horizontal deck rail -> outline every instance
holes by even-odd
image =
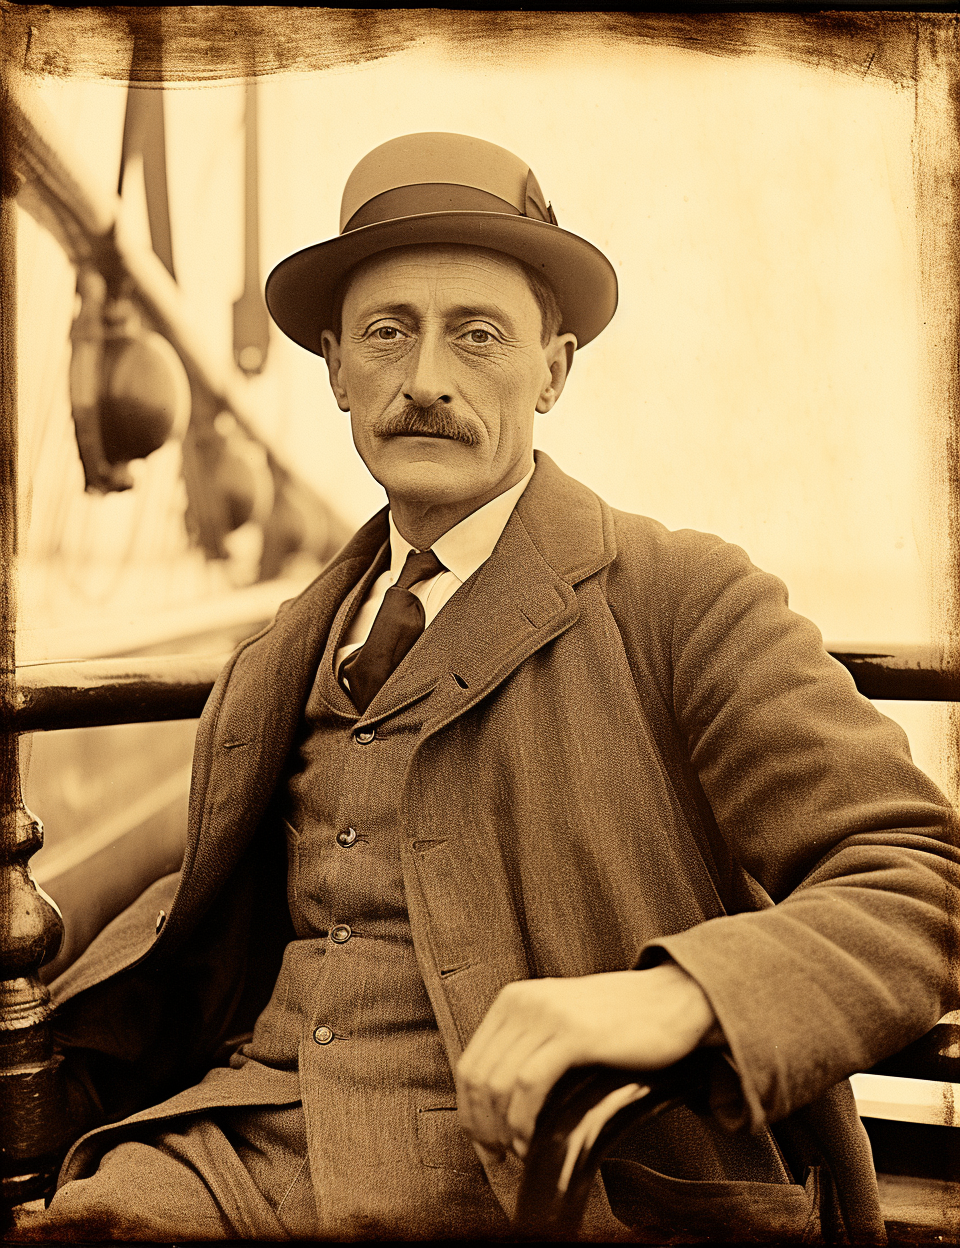
[[[6,708],[5,726],[8,731],[27,732],[199,717],[221,667],[229,656],[223,653],[212,655],[139,656],[71,662],[38,663],[17,669],[16,705]],[[960,701],[960,666],[944,664],[942,652],[934,647],[844,645],[830,646],[830,653],[849,670],[863,696],[878,699],[930,701]]]
[[[828,643],[828,651],[851,672],[860,693],[871,699],[960,702],[960,656],[946,654],[940,646],[875,645]]]
[[[886,1075],[867,1072],[851,1075],[851,1083],[860,1116],[865,1117],[955,1128],[960,1127],[960,1084],[941,1080]]]
[[[17,705],[9,716],[14,731],[26,732],[194,718],[200,715],[219,672],[229,654],[209,655],[184,655],[91,660],[68,663],[41,663],[17,670]]]

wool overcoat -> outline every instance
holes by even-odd
[[[826,653],[815,625],[788,610],[785,586],[723,540],[614,510],[538,452],[536,470],[490,558],[449,602],[358,721],[376,735],[352,748],[371,750],[391,731],[418,732],[405,774],[398,774],[403,869],[413,940],[444,1043],[453,1064],[503,985],[530,976],[573,976],[645,966],[669,955],[701,984],[724,1031],[738,1078],[714,1096],[716,1120],[670,1124],[673,1173],[650,1140],[604,1167],[606,1191],[620,1216],[640,1189],[694,1234],[720,1226],[759,1236],[801,1214],[810,1236],[819,1191],[824,1235],[840,1239],[882,1237],[868,1148],[845,1077],[901,1049],[957,1005],[950,968],[959,875],[955,815],[938,789],[912,764],[904,734],[857,692],[849,674]],[[77,1130],[139,1113],[195,1081],[245,1033],[266,1003],[292,930],[286,910],[284,840],[274,801],[334,615],[388,540],[383,511],[367,523],[305,592],[281,608],[273,625],[242,645],[222,671],[202,717],[196,746],[187,852],[179,878],[162,881],[111,925],[53,987]],[[737,1160],[770,1128],[796,1182],[768,1193]],[[61,1177],[75,1177],[112,1136],[109,1124],[75,1148]],[[487,1172],[508,1209],[516,1191],[516,1165],[506,1160]]]

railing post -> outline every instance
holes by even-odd
[[[17,742],[14,733],[2,734],[4,794],[0,846],[0,1209],[43,1196],[53,1183],[65,1140],[64,1104],[59,1055],[55,1051],[49,1018],[51,1009],[49,993],[38,977],[39,967],[58,953],[64,931],[59,913],[33,879],[28,860],[42,843],[42,825],[21,805],[16,779]],[[12,771],[14,779],[12,790],[6,786]]]
[[[3,159],[0,205],[0,549],[0,1221],[12,1205],[41,1196],[54,1177],[64,1127],[58,1057],[54,1050],[49,1018],[50,996],[38,976],[39,967],[56,953],[63,936],[59,913],[37,886],[30,873],[29,859],[42,842],[42,827],[22,806],[18,761],[18,742],[11,716],[15,703],[15,575],[17,504],[17,416],[15,370],[15,221],[8,159]],[[0,114],[7,115],[9,83],[0,80]]]

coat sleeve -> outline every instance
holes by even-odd
[[[858,693],[848,672],[827,654],[816,626],[789,610],[783,582],[755,568],[738,546],[718,544],[696,550],[684,575],[678,576],[671,643],[672,702],[676,719],[723,837],[737,862],[769,895],[770,905],[755,912],[726,915],[656,942],[644,952],[641,966],[668,954],[700,983],[715,1010],[741,1077],[743,1103],[727,1125],[745,1121],[754,1129],[786,1116],[856,1070],[864,1070],[918,1037],[957,1004],[956,961],[960,865],[956,815],[941,791],[912,763],[905,734]]]

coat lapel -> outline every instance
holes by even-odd
[[[573,584],[603,567],[613,557],[612,543],[605,538],[603,517],[597,497],[563,475],[547,457],[538,455],[538,467],[490,558],[453,597],[408,655],[408,676],[387,683],[364,717],[370,722],[397,712],[406,704],[431,692],[423,726],[405,776],[402,823],[410,832],[403,845],[405,883],[413,928],[424,935],[417,948],[430,951],[429,959],[422,963],[425,981],[453,1062],[501,987],[530,973],[494,818],[461,829],[455,818],[445,823],[442,835],[413,833],[427,822],[423,816],[446,797],[437,793],[430,740],[487,695],[531,655],[567,630],[580,615]],[[453,897],[456,901],[457,923],[449,922]],[[465,774],[474,764],[463,758]]]
[[[456,796],[437,792],[432,738],[485,697],[531,655],[567,630],[579,617],[574,584],[604,567],[615,553],[598,498],[563,475],[547,457],[539,455],[537,470],[490,558],[453,597],[408,655],[409,663],[401,666],[368,709],[366,722],[388,717],[429,692],[422,727],[405,775],[401,825],[409,831],[403,842],[404,874],[412,923],[424,937],[417,947],[430,953],[423,972],[453,1061],[501,986],[529,974],[524,942],[514,911],[512,890],[505,869],[495,819],[477,821],[465,830],[452,818],[427,833],[428,815]],[[453,897],[459,921],[448,922]],[[476,760],[461,759],[465,776]]]
[[[573,586],[611,562],[616,552],[612,533],[596,495],[564,474],[544,453],[536,452],[537,469],[508,522],[491,556],[449,601],[370,704],[359,723],[370,724],[389,718],[432,692],[424,740],[470,708],[506,678],[526,658],[570,627],[579,616]]]
[[[306,591],[290,603],[268,629],[241,647],[221,674],[203,715],[197,743],[187,846],[180,888],[156,945],[169,951],[179,943],[188,922],[203,912],[247,846],[269,802],[294,740],[332,625],[343,600],[371,566],[387,536],[386,510],[373,517]]]
[[[578,616],[573,586],[611,561],[615,555],[611,526],[597,495],[562,473],[546,455],[537,452],[537,468],[488,562],[457,592],[357,722],[374,724],[433,692],[419,747],[430,737],[482,699],[530,655],[571,626]],[[281,614],[270,628],[241,648],[222,674],[206,708],[198,737],[187,849],[179,894],[156,944],[168,950],[177,944],[187,917],[202,913],[246,847],[269,802],[294,740],[333,624],[343,600],[367,572],[388,536],[386,509],[370,519],[314,583]]]
[[[370,704],[360,722],[377,723],[433,692],[428,712],[430,732],[477,701],[535,649],[570,625],[577,616],[573,591],[539,561],[531,567],[531,557],[536,554],[522,525],[510,520],[494,555],[456,592]]]

